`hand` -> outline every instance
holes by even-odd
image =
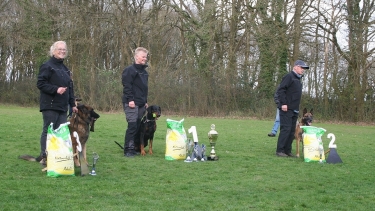
[[[281,109],[283,109],[281,110],[286,112],[288,109],[287,105],[282,105]]]
[[[78,111],[77,107],[72,107],[72,111],[75,113],[78,113]]]
[[[135,108],[135,104],[134,101],[130,101],[129,104],[130,109],[131,108]]]
[[[67,87],[59,87],[57,91],[57,93],[61,95],[64,94],[64,93],[67,89]]]
[[[146,102],[145,106],[146,110],[148,108],[148,104]]]

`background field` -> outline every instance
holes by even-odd
[[[114,142],[123,143],[126,124],[123,113],[102,113],[89,140],[88,155],[95,151],[100,157],[97,167],[97,176],[48,178],[41,170],[40,164],[17,159],[20,154],[38,155],[39,151],[39,138],[41,130],[42,118],[37,108],[27,108],[0,104],[0,138],[1,142],[0,197],[1,210],[375,210],[374,178],[374,127],[353,125],[321,123],[316,119],[313,125],[324,128],[328,131],[323,137],[325,151],[330,140],[325,137],[329,133],[334,133],[336,137],[337,150],[343,162],[342,164],[329,164],[305,163],[302,158],[279,158],[274,155],[277,138],[266,137],[273,124],[272,120],[267,121],[244,119],[198,118],[183,116],[170,116],[164,115],[158,121],[158,129],[156,133],[154,148],[154,155],[130,159],[124,157],[122,151]],[[181,161],[168,161],[164,159],[165,148],[166,118],[178,120],[185,118],[185,129],[196,126],[200,143],[208,144],[207,134],[211,124],[215,124],[219,135],[216,151],[221,160],[214,162],[185,163]]]

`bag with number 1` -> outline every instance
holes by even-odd
[[[186,132],[183,125],[184,119],[183,119],[179,121],[168,119],[167,120],[167,125],[166,144],[166,148],[165,159],[168,160],[182,160],[186,159],[186,147],[187,139]]]

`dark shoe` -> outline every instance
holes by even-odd
[[[297,157],[291,153],[285,153],[287,156],[292,157]]]
[[[47,160],[48,159],[44,158],[40,161],[40,163],[42,166],[43,167],[47,167]]]
[[[47,157],[46,154],[43,153],[42,155],[42,153],[37,157],[34,159],[38,162],[41,162],[44,158],[46,160]]]
[[[276,135],[272,133],[269,133],[268,136],[271,137],[275,137]]]
[[[124,154],[126,155],[124,156],[129,157],[133,157],[137,155],[137,154],[134,150],[130,150]]]
[[[282,152],[276,152],[276,156],[281,157],[288,157],[288,155]]]
[[[124,156],[126,157],[133,158],[135,155],[133,153],[129,152],[127,154],[126,152]]]
[[[43,159],[42,155],[40,155],[34,159],[37,160],[35,161],[39,162]]]

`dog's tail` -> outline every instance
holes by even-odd
[[[124,149],[123,146],[116,141],[113,141],[122,149]]]
[[[39,162],[41,160],[38,161],[36,157],[29,155],[21,155],[17,158],[22,159],[28,161],[34,161],[35,163],[35,161]]]

